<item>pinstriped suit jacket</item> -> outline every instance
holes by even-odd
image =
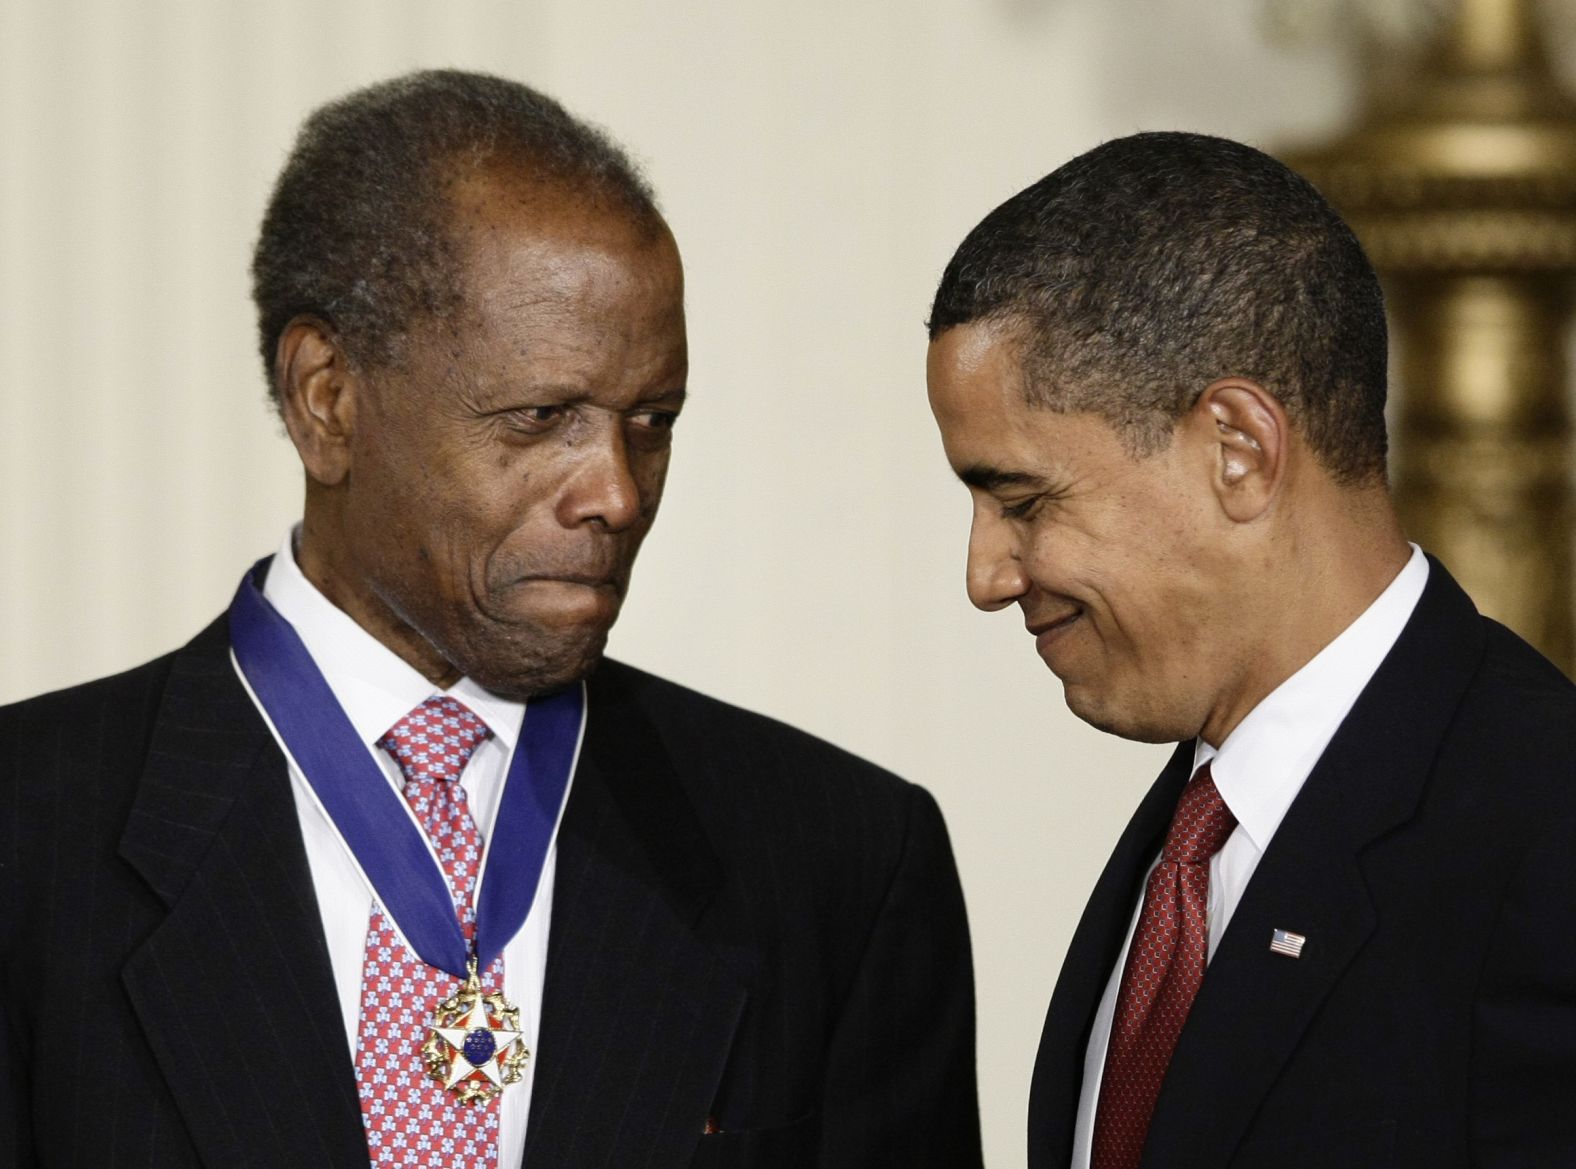
[[[925,792],[806,735],[609,661],[593,676],[585,747],[563,824],[534,1094],[524,1164],[531,1169],[736,1167],[978,1167],[971,969],[962,899],[940,815]],[[354,1077],[283,759],[232,671],[222,620],[178,652],[122,675],[0,709],[0,1166],[4,1169],[244,1169],[367,1166]]]

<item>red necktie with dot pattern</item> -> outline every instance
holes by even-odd
[[[497,1165],[500,1100],[463,1105],[424,1073],[420,1052],[438,1002],[456,992],[462,981],[442,970],[427,965],[405,945],[379,905],[374,904],[368,929],[363,969],[357,1062],[358,1087],[372,1165],[436,1169],[472,1169]],[[464,705],[449,696],[434,696],[411,711],[377,743],[393,757],[405,778],[404,795],[440,859],[466,940],[475,933],[474,889],[482,855],[481,839],[458,779],[474,751],[492,731]],[[500,955],[481,977],[484,991],[502,991],[503,959]]]
[[[1119,991],[1096,1112],[1091,1169],[1134,1169],[1138,1166],[1161,1085],[1179,1036],[1204,975],[1208,950],[1207,902],[1210,858],[1225,844],[1237,822],[1219,794],[1207,764],[1194,775],[1182,793],[1158,863],[1148,880],[1142,911],[1129,949]]]

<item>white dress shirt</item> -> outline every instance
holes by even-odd
[[[440,693],[452,696],[481,718],[494,733],[475,750],[459,780],[485,846],[495,819],[509,765],[525,714],[524,704],[503,699],[466,678],[441,691],[334,605],[300,572],[293,555],[295,531],[288,533],[268,572],[263,595],[295,629],[370,754],[396,791],[403,793],[403,778],[392,758],[376,744],[393,725],[426,699]],[[350,1052],[354,1058],[358,1036],[364,947],[375,896],[277,731],[273,732],[288,761],[293,794],[320,912]],[[537,1050],[556,859],[556,825],[536,896],[526,922],[504,949],[504,993],[519,1009],[524,1041],[530,1053],[520,1082],[504,1089],[500,1112],[500,1166],[521,1164]]]
[[[1209,762],[1216,787],[1239,824],[1210,863],[1207,907],[1208,956],[1212,958],[1262,856],[1290,806],[1343,720],[1398,638],[1421,597],[1428,575],[1428,561],[1415,544],[1410,559],[1393,581],[1359,617],[1303,667],[1262,700],[1228,736],[1218,750],[1200,738],[1196,741],[1193,770]],[[1089,1169],[1096,1107],[1123,968],[1142,905],[1141,897],[1129,926],[1127,940],[1111,972],[1094,1021],[1086,1053],[1074,1136],[1072,1169]]]

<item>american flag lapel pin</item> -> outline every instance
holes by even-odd
[[[1292,958],[1300,958],[1304,946],[1307,940],[1305,936],[1277,928],[1272,931],[1272,939],[1269,947],[1271,952]]]

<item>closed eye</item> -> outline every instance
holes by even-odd
[[[1043,495],[1037,494],[1015,502],[1001,502],[1000,515],[1005,519],[1020,520],[1029,518],[1043,499]]]

